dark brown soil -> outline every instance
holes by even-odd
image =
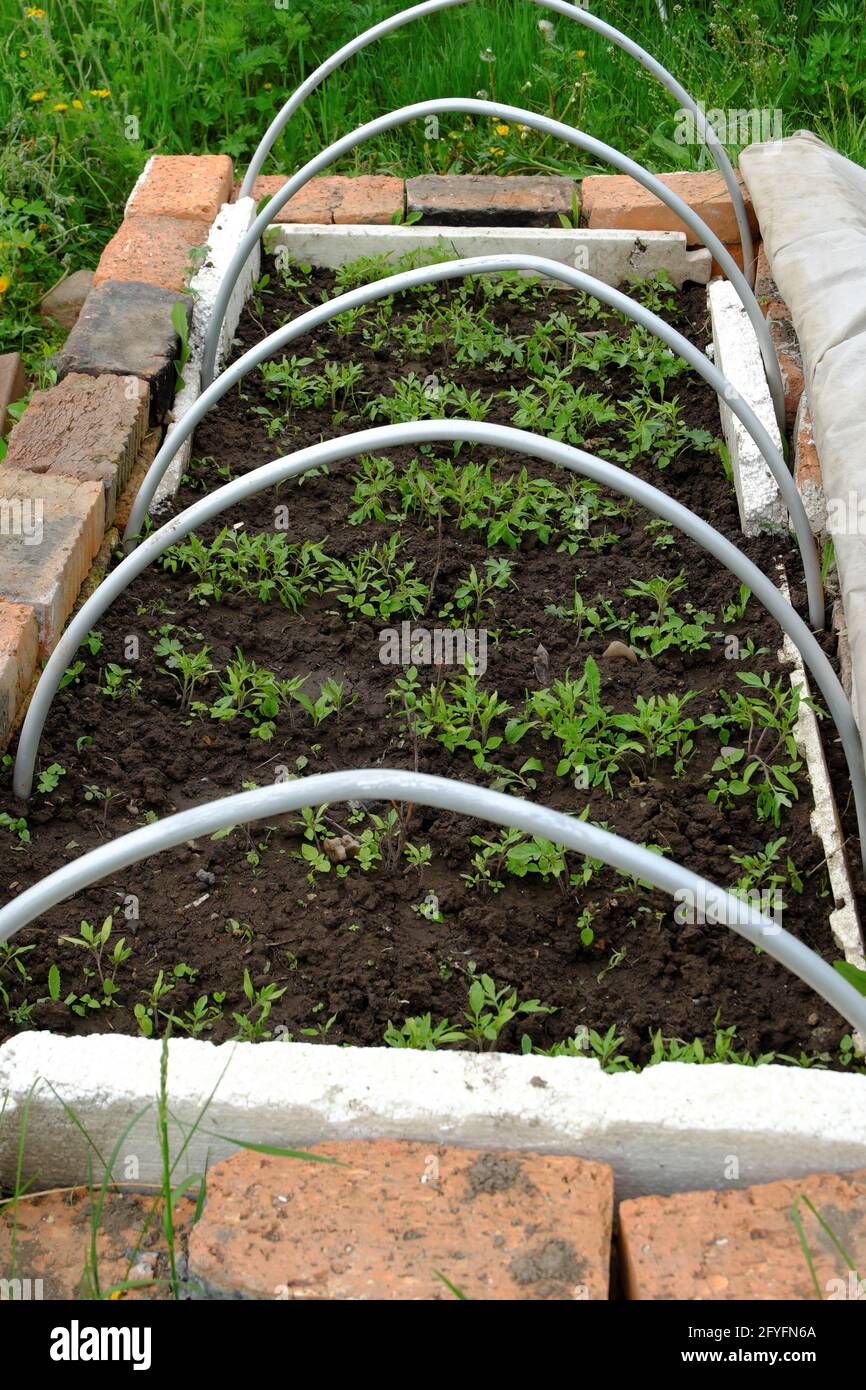
[[[634,1059],[647,1060],[650,1034],[711,1042],[715,1026],[737,1028],[737,1046],[759,1053],[834,1053],[847,1026],[808,988],[732,933],[713,926],[677,926],[670,899],[603,870],[584,893],[561,892],[555,883],[509,877],[499,894],[469,889],[462,880],[474,851],[468,838],[490,828],[416,807],[409,817],[408,840],[432,846],[432,863],[420,873],[405,864],[308,879],[299,823],[256,827],[161,855],[79,895],[18,936],[29,983],[7,964],[8,1017],[0,1007],[0,1036],[28,1023],[61,1031],[138,1031],[132,1008],[144,1001],[160,970],[189,966],[161,1007],[180,1013],[204,993],[225,992],[221,1019],[204,1035],[220,1041],[237,1032],[231,1013],[246,1010],[242,977],[286,989],[267,1022],[296,1036],[336,1015],[328,1041],[380,1045],[387,1022],[421,1013],[461,1020],[470,965],[557,1010],[508,1025],[499,1046],[514,1051],[524,1031],[545,1048],[584,1026],[604,1030],[614,1023]],[[55,702],[39,763],[67,769],[55,791],[33,798],[29,846],[0,831],[0,884],[10,895],[94,846],[159,816],[272,779],[280,766],[314,772],[354,766],[413,767],[416,754],[385,696],[400,672],[379,662],[379,621],[350,624],[332,597],[312,600],[296,615],[281,605],[232,596],[210,607],[189,600],[190,576],[153,566],[99,624],[105,646]],[[609,638],[582,637],[545,608],[569,602],[577,575],[584,598],[609,597],[617,611],[629,611],[622,592],[632,580],[685,572],[689,589],[675,598],[721,615],[738,591],[733,578],[683,537],[667,550],[654,545],[647,514],[633,508],[610,549],[560,554],[555,541],[494,552],[514,559],[516,586],[499,597],[484,626],[501,634],[483,683],[516,709],[538,684],[532,665],[540,641],[548,651],[551,681],[598,659],[605,701],[624,710],[640,695],[695,692],[691,714],[718,709],[718,691],[738,686],[721,637],[711,651],[685,657],[675,649],[636,665],[602,658]],[[706,775],[718,753],[717,735],[702,731],[684,776],[675,779],[670,764],[633,756],[614,781],[615,796],[578,790],[556,773],[556,751],[531,735],[495,756],[515,769],[530,755],[545,763],[531,798],[589,816],[621,834],[654,845],[715,882],[734,882],[730,852],[754,854],[782,834],[805,889],[789,898],[784,925],[832,961],[822,846],[810,833],[808,783],[778,829],[757,821],[751,801],[726,812],[708,801]],[[280,715],[272,742],[250,739],[248,721],[222,722],[181,713],[176,688],[152,651],[160,627],[170,622],[211,647],[213,664],[223,668],[236,649],[282,678],[309,673],[312,692],[329,675],[344,683],[352,706],[314,730],[304,715]],[[258,373],[212,412],[195,437],[198,465],[177,499],[177,511],[226,479],[335,432],[330,408],[294,415],[284,435],[270,442],[256,407],[268,404]],[[276,506],[288,505],[290,541],[325,540],[328,554],[345,558],[392,533],[393,524],[349,525],[355,467],[351,463],[246,502],[225,519],[250,531],[273,530]],[[634,470],[711,521],[768,572],[783,561],[801,612],[800,563],[788,540],[742,541],[733,491],[716,455],[688,450],[662,472],[647,458]],[[85,953],[57,940],[84,920],[97,924],[132,894],[139,920],[116,920],[134,954],[117,972],[118,1006],[77,1017],[63,1002],[45,1002],[51,963],[61,968],[62,995],[97,991],[84,977]],[[357,400],[387,388],[390,376],[435,372],[488,394],[525,382],[524,372],[454,368],[447,350],[422,362],[367,351],[355,332],[340,338],[327,327],[291,349],[299,356],[326,342],[329,358],[364,364]],[[428,626],[470,568],[489,557],[484,531],[429,528],[409,520],[398,527],[417,575],[435,585]],[[744,619],[723,628],[767,651],[747,667],[777,674],[778,629],[752,601]],[[271,284],[260,323],[249,310],[238,332],[243,348],[299,310],[298,296]],[[690,426],[719,433],[716,398],[691,374],[673,383]],[[416,752],[423,771],[489,782],[467,756],[426,739]],[[702,345],[708,340],[704,291],[696,288],[678,297],[676,324]],[[142,684],[138,698],[109,700],[98,689],[106,662],[127,666]],[[503,298],[487,309],[516,336],[532,330],[537,306],[517,310]],[[636,389],[624,370],[584,384],[616,400]],[[583,947],[574,923],[586,906],[595,909],[596,942]],[[585,444],[603,457],[617,434],[607,425]],[[444,919],[430,922],[414,909],[433,891]],[[333,807],[334,834],[350,829],[347,807]],[[575,299],[558,293],[554,307],[586,317]],[[312,299],[334,288],[329,274],[314,275]],[[510,407],[498,400],[489,418],[511,422]],[[359,417],[346,415],[338,430],[360,429]],[[497,470],[515,471],[522,461],[499,458]],[[138,638],[139,660],[128,659],[129,638]],[[527,464],[531,476],[550,477],[550,469]],[[84,799],[94,785],[113,797]],[[418,304],[395,306],[395,321]],[[15,811],[4,778],[4,809]]]

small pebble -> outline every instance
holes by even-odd
[[[632,647],[616,639],[610,643],[603,654],[603,659],[620,660],[626,660],[634,664],[638,664],[638,657]]]

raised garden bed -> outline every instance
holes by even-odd
[[[790,738],[796,708],[775,625],[703,551],[618,497],[540,466],[466,447],[401,451],[263,494],[215,525],[146,573],[109,612],[52,711],[41,753],[42,788],[25,827],[10,823],[0,841],[3,885],[17,892],[65,861],[152,818],[255,783],[345,766],[402,766],[500,785],[649,844],[715,881],[783,895],[785,926],[833,960],[823,846],[810,832],[811,791]],[[14,938],[0,979],[8,997],[6,1028],[162,1033],[166,1023],[207,1038],[286,1036],[371,1045],[420,1039],[425,1015],[469,1035],[446,1045],[557,1048],[595,1052],[611,1067],[668,1055],[698,1037],[709,1054],[774,1054],[834,1067],[850,1063],[846,1026],[805,986],[724,928],[676,921],[671,900],[609,870],[438,812],[374,806],[338,809],[167,853],[89,891]],[[296,361],[252,375],[201,424],[177,510],[224,480],[320,438],[419,414],[477,416],[561,437],[629,467],[708,519],[768,573],[786,564],[799,608],[798,561],[786,538],[742,541],[733,489],[720,456],[716,397],[658,343],[581,297],[511,278],[424,291],[327,326],[296,346]],[[290,266],[285,280],[273,262],[238,331],[243,348],[353,276]],[[477,685],[456,667],[384,665],[404,622],[440,633],[450,627],[488,633]],[[464,1012],[491,1012],[469,987],[481,974],[537,1004],[479,1040]],[[704,291],[675,292],[653,285],[641,292],[671,322],[702,346],[709,338]],[[113,909],[116,917],[105,948],[71,943],[83,918],[97,930]],[[732,775],[723,765],[723,747],[745,750]]]

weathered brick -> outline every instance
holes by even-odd
[[[94,287],[109,281],[138,281],[167,290],[183,290],[195,271],[193,248],[204,248],[211,222],[177,217],[139,215],[124,220],[112,239],[106,245],[95,272]]]
[[[582,185],[582,206],[586,224],[591,228],[611,228],[649,230],[671,230],[685,233],[690,245],[696,245],[694,235],[676,215],[652,193],[628,175],[587,176]],[[714,172],[703,173],[678,172],[659,175],[661,181],[682,198],[726,245],[739,244],[740,238],[733,204],[721,174]],[[758,234],[757,220],[747,188],[740,179],[750,224],[754,235]]]
[[[134,376],[124,377],[106,374],[96,377],[73,372],[49,390],[36,392],[11,436],[4,464],[36,473],[100,482],[105,489],[106,524],[112,523],[118,496],[124,487],[147,426],[150,391],[147,383]]]
[[[620,1207],[620,1246],[627,1297],[638,1300],[758,1300],[813,1299],[817,1297],[792,1215],[799,1198],[808,1197],[862,1273],[866,1272],[866,1170],[847,1174],[821,1174],[742,1189],[682,1193],[667,1197],[645,1197],[623,1202]],[[859,1292],[833,1242],[802,1202],[798,1205],[815,1265],[817,1278],[825,1297],[845,1298]],[[860,1296],[866,1298],[866,1284]]]
[[[92,290],[76,325],[55,361],[61,378],[73,372],[96,376],[106,373],[141,379],[149,384],[151,421],[162,419],[172,402],[177,382],[176,360],[180,346],[178,336],[171,322],[173,305],[180,299],[189,318],[192,306],[190,298],[155,286],[129,281],[108,281]]]
[[[94,276],[92,271],[82,269],[64,277],[42,299],[39,306],[39,314],[44,318],[55,322],[67,329],[72,329],[92,287]]]
[[[230,199],[233,169],[231,157],[224,155],[156,155],[148,162],[141,179],[134,188],[127,203],[125,213],[126,218],[147,217],[168,217],[203,222],[210,226],[222,205]]]
[[[385,1140],[320,1144],[311,1151],[340,1161],[340,1166],[240,1152],[209,1171],[207,1205],[190,1239],[190,1274],[211,1296],[258,1299],[423,1300],[454,1297],[435,1275],[437,1270],[471,1300],[602,1299],[607,1298],[613,1181],[609,1167],[571,1157],[484,1152],[418,1143]]]
[[[793,430],[805,383],[801,348],[786,304],[780,300],[769,302],[765,312],[780,368],[785,396],[786,427]]]
[[[784,316],[790,317],[789,311],[782,298],[772,273],[763,242],[758,245],[756,260],[755,295],[766,317],[770,306],[775,306],[778,314],[780,306]]]
[[[16,714],[32,682],[38,658],[38,631],[35,613],[31,607],[0,600],[0,749],[4,748],[12,728]]]
[[[794,430],[794,474],[813,532],[817,535],[823,535],[827,529],[827,509],[823,486],[822,472],[815,441],[812,417],[805,391],[801,398],[797,412]]]
[[[401,178],[373,175],[360,177],[324,176],[314,178],[288,202],[275,219],[275,223],[334,224],[390,224],[404,209],[404,184]],[[287,175],[261,176],[256,180],[252,195],[257,203],[276,194],[287,183]]]
[[[59,1301],[95,1298],[95,1290],[85,1271],[92,1262],[91,1237],[92,1203],[87,1188],[29,1196],[0,1215],[0,1279],[11,1278],[13,1229],[15,1233],[15,1277],[31,1283],[20,1290],[22,1297]],[[103,1294],[128,1281],[147,1286],[124,1291],[123,1298],[170,1298],[168,1254],[159,1205],[154,1213],[154,1197],[110,1190],[105,1195],[95,1238],[96,1269]],[[173,1211],[177,1244],[181,1244],[195,1212],[194,1200],[181,1198]]]
[[[105,518],[105,493],[102,484],[33,473],[4,464],[0,465],[0,597],[34,608],[39,626],[40,654],[50,653],[76,600],[80,588],[103,538]]]
[[[8,414],[8,406],[21,399],[26,395],[28,388],[20,352],[0,355],[0,437],[4,437],[12,425],[12,418]]]
[[[418,176],[406,182],[407,213],[418,213],[422,223],[442,225],[556,227],[561,226],[560,215],[572,218],[580,186],[568,177],[518,176],[507,177],[467,175],[439,176]]]

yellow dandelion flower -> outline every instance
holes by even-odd
[[[501,123],[495,126],[495,132],[501,136],[505,136],[509,134],[509,125]]]
[[[63,102],[59,102],[54,104],[52,108],[54,112],[62,113],[68,110],[68,104]]]
[[[491,147],[489,152],[497,158],[503,156],[505,152],[504,148],[496,146]]]
[[[83,102],[79,99],[74,99],[71,104],[74,109],[79,110],[83,110],[84,106]]]
[[[30,99],[33,102],[40,102],[44,100],[47,94],[45,90],[41,91],[37,91],[31,94]]]
[[[263,84],[263,89],[268,91],[272,90],[273,83],[267,82]]]
[[[90,95],[99,99],[107,98],[110,94],[110,89],[90,89]]]
[[[30,7],[25,10],[25,17],[27,18],[42,19],[45,15],[45,10],[40,8]]]
[[[586,50],[576,50],[576,57],[581,61],[586,55]]]
[[[19,52],[19,58],[24,59],[29,56],[29,50],[25,49],[21,49]]]
[[[0,295],[4,294],[11,284],[11,278],[7,275],[0,275]]]

